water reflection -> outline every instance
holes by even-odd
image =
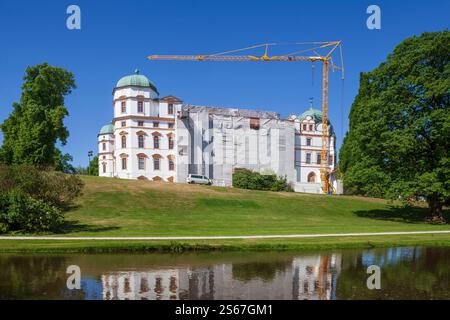
[[[313,300],[348,299],[450,299],[450,250],[445,248],[392,248],[387,249],[306,253],[211,253],[178,255],[158,254],[136,255],[0,255],[0,299],[70,299],[141,300],[256,299]],[[73,264],[79,265],[82,271],[82,290],[67,290],[66,285],[66,267]],[[367,269],[371,265],[379,265],[382,270],[382,290],[370,290],[366,289]]]

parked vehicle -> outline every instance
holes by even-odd
[[[186,177],[186,182],[190,184],[197,184],[212,185],[212,180],[205,176],[201,175],[189,174],[187,178]]]

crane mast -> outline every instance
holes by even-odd
[[[329,78],[329,72],[330,66],[333,70],[340,70],[342,74],[342,79],[344,76],[344,68],[342,50],[342,41],[334,41],[330,42],[314,42],[294,43],[289,45],[302,45],[313,46],[303,50],[283,55],[268,56],[269,47],[282,45],[274,43],[257,45],[245,48],[220,53],[205,55],[153,55],[147,56],[149,60],[193,61],[213,61],[236,62],[252,61],[273,62],[322,62],[322,137],[321,160],[321,178],[322,190],[326,195],[334,191],[331,182],[331,171],[329,168],[329,141],[330,137],[329,133],[328,116]],[[264,52],[261,56],[249,55],[237,55],[233,53],[255,49],[264,47]],[[339,48],[340,50],[341,67],[337,66],[333,63],[332,56],[333,52]],[[324,53],[320,54],[318,51],[328,50]],[[305,53],[313,53],[313,55],[301,55]]]
[[[328,140],[329,140],[328,119],[328,100],[329,78],[329,62],[325,58],[322,62],[323,71],[322,74],[322,138],[321,161],[321,180],[323,192],[327,195],[330,191],[330,186],[332,189],[332,184],[330,180],[330,175],[329,170],[327,170],[329,163],[328,155],[329,151]]]

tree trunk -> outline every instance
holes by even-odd
[[[446,221],[443,215],[443,203],[439,201],[437,197],[433,196],[428,199],[428,204],[430,211],[430,215],[429,220],[432,222],[445,223]]]

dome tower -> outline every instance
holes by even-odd
[[[99,176],[108,177],[113,177],[114,175],[114,131],[114,127],[112,124],[108,124],[102,127],[98,135],[98,156]]]

